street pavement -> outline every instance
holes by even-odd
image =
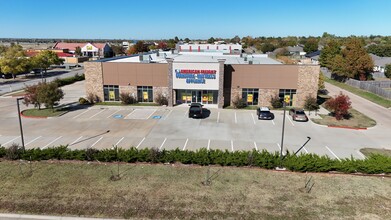
[[[29,86],[42,82],[42,78],[38,78],[26,81],[12,82],[12,79],[9,79],[0,83],[0,95],[19,90],[21,90],[27,85]],[[55,74],[52,76],[47,77],[43,78],[48,82],[54,81],[57,78],[65,78],[73,76],[77,74],[82,74],[84,73],[84,69],[79,68],[76,68],[71,70],[60,69],[62,70],[57,69],[53,70],[49,70],[48,73],[52,73],[56,71],[59,72],[64,72],[66,73],[59,74]]]

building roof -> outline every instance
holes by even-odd
[[[289,52],[304,52],[303,47],[299,46],[295,46],[291,47],[293,46],[289,46],[287,47],[286,47]]]
[[[391,57],[380,57],[376,55],[372,54],[370,54],[371,57],[374,62],[375,66],[380,66],[385,67],[386,64],[391,64]]]
[[[318,59],[321,52],[322,51],[318,50],[316,51],[315,51],[311,53],[306,54],[305,57],[311,58],[315,58],[316,56]]]
[[[58,42],[52,47],[55,49],[68,49],[72,51],[76,50],[76,47],[80,47],[81,48],[88,44],[88,43],[72,43]],[[90,43],[91,44],[97,48],[99,49],[103,49],[105,47],[106,43]]]

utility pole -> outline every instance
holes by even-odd
[[[20,129],[21,136],[22,148],[23,152],[25,152],[24,138],[22,125],[21,116],[19,101],[25,99],[23,98],[18,98],[16,99],[17,101],[17,106],[18,114]]]

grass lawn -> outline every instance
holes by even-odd
[[[56,117],[66,112],[68,110],[66,109],[54,109],[54,111],[51,109],[40,109],[42,110],[34,109],[28,109],[23,111],[23,115],[28,116],[45,117]]]
[[[391,107],[391,100],[389,100],[387,99],[370,92],[357,88],[353,87],[348,85],[325,77],[325,82],[326,82],[339,87],[355,94],[361,97],[380,105],[384,107],[389,108]]]
[[[255,168],[213,167],[209,168],[213,179],[211,186],[204,186],[201,182],[205,180],[208,167],[177,165],[124,164],[119,167],[123,177],[118,181],[109,181],[112,172],[116,172],[117,166],[113,164],[72,162],[33,162],[31,167],[33,171],[31,176],[22,175],[28,173],[29,165],[17,162],[3,161],[0,165],[0,212],[60,215],[105,217],[118,218],[191,219],[345,219],[391,219],[391,178],[327,174],[311,174],[270,171]],[[309,194],[304,191],[305,181],[311,176],[315,184]]]
[[[336,118],[328,115],[318,115],[323,118],[321,119],[310,119],[314,122],[318,124],[330,126],[345,126],[355,128],[365,128],[372,127],[376,125],[376,121],[370,118],[365,115],[354,109],[350,109],[349,111],[351,115],[351,118],[347,119],[339,120],[339,121],[335,119]]]
[[[100,103],[95,103],[95,105],[113,106],[160,106],[159,104],[155,103],[140,103],[125,105],[120,102],[98,102]]]
[[[366,156],[368,156],[373,153],[374,154],[380,154],[385,155],[391,157],[391,150],[386,149],[382,149],[368,148],[362,148],[364,149],[360,149],[361,153],[362,153]]]

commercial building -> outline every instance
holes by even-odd
[[[113,56],[113,52],[111,46],[107,43],[73,43],[57,42],[53,47],[53,49],[62,50],[67,50],[71,53],[75,53],[77,46],[81,49],[82,56],[84,56],[94,58],[105,57],[109,57]]]
[[[169,52],[157,52],[148,54],[99,60],[85,63],[86,87],[86,92],[97,95],[103,101],[119,101],[119,94],[123,92],[131,94],[140,102],[154,102],[156,96],[160,94],[167,97],[169,106],[185,103],[197,102],[215,106],[221,108],[225,106],[232,105],[232,101],[238,98],[243,98],[249,105],[270,106],[271,97],[278,96],[282,99],[288,95],[291,97],[289,105],[302,107],[307,96],[316,97],[318,87],[319,71],[319,65],[284,65],[262,54],[252,55],[225,55],[220,52],[179,53]]]
[[[176,46],[176,50],[180,52],[178,53],[195,52],[219,52],[225,54],[241,54],[242,50],[242,45],[238,44],[222,44],[218,43],[214,44],[190,44],[184,43],[186,44],[177,44]]]

